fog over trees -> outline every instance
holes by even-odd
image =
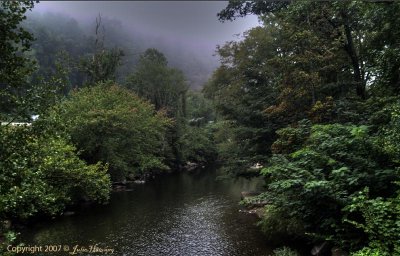
[[[46,51],[57,51],[61,49],[69,51],[63,44],[71,44],[75,49],[74,53],[79,54],[94,47],[96,20],[101,15],[101,26],[100,33],[106,47],[112,48],[117,47],[122,49],[124,53],[121,65],[117,72],[117,80],[121,81],[124,76],[132,71],[139,58],[139,55],[149,48],[156,48],[166,56],[170,65],[183,71],[191,88],[199,90],[218,66],[219,59],[215,54],[216,46],[232,40],[237,40],[242,32],[259,24],[257,18],[253,16],[244,18],[232,23],[219,23],[216,13],[227,4],[223,2],[152,2],[148,3],[138,2],[104,2],[100,3],[82,2],[62,2],[56,4],[52,2],[41,2],[29,13],[26,25],[35,35],[37,39],[33,49],[44,45],[41,40],[51,43],[50,48],[46,47]],[[42,39],[43,33],[47,33],[47,37]]]

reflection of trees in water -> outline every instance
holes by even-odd
[[[118,252],[131,253],[137,255],[159,255],[163,253],[174,255],[251,255],[261,255],[268,250],[262,235],[254,225],[254,217],[238,213],[238,202],[241,190],[250,190],[258,188],[258,180],[248,180],[241,178],[234,180],[217,181],[215,170],[211,169],[189,173],[174,174],[142,184],[131,185],[132,192],[113,192],[109,205],[85,209],[73,216],[60,218],[51,222],[40,223],[25,232],[23,237],[25,244],[47,244],[52,243],[88,245],[95,242],[108,247],[114,247]]]

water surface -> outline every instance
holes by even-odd
[[[22,233],[21,238],[26,245],[40,245],[57,244],[70,246],[70,250],[76,245],[87,247],[91,245],[96,245],[100,248],[111,248],[115,250],[114,255],[246,255],[269,255],[271,250],[262,234],[255,225],[258,219],[254,216],[239,212],[240,192],[246,190],[259,190],[263,184],[261,180],[248,180],[243,178],[218,180],[216,171],[211,169],[198,171],[191,173],[180,173],[163,176],[144,184],[135,184],[130,186],[131,191],[113,192],[108,205],[83,208],[76,215],[39,223],[30,227]],[[78,255],[94,255],[89,253],[82,253]],[[62,252],[53,255],[68,255]]]

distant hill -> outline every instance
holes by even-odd
[[[170,66],[177,68],[183,71],[192,89],[200,89],[211,75],[213,71],[218,65],[218,61],[214,57],[205,55],[193,46],[184,45],[179,42],[169,40],[158,35],[150,35],[139,32],[133,27],[125,28],[120,20],[102,17],[102,25],[101,36],[104,40],[105,46],[110,48],[115,47],[121,48],[125,53],[122,64],[117,73],[117,80],[123,82],[126,76],[133,71],[140,55],[143,52],[148,48],[156,48],[165,54],[169,62]],[[25,23],[25,27],[34,34],[36,40],[33,45],[33,53],[39,65],[39,74],[46,76],[50,75],[54,72],[55,62],[60,51],[65,51],[69,55],[72,62],[78,62],[80,57],[93,53],[95,41],[95,17],[93,17],[93,22],[87,23],[79,21],[63,14],[49,13],[31,13]],[[82,78],[78,73],[72,72],[71,79],[72,83],[79,84]]]

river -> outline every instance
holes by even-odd
[[[108,205],[84,207],[73,216],[66,216],[32,225],[23,231],[20,238],[27,245],[62,245],[61,251],[66,250],[71,252],[76,248],[87,248],[94,245],[98,248],[114,250],[113,255],[211,255],[250,255],[254,256],[269,255],[272,251],[256,224],[256,217],[239,211],[240,192],[247,190],[259,190],[262,185],[262,180],[256,179],[249,180],[244,178],[232,179],[216,179],[219,173],[214,168],[189,173],[185,172],[166,175],[143,184],[133,184],[129,187],[129,191],[113,192]],[[42,255],[69,255],[61,252]],[[94,255],[91,253],[82,253],[78,255]]]

